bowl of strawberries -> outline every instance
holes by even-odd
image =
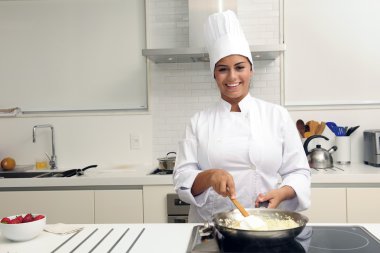
[[[41,214],[34,214],[28,213],[26,214],[21,214],[2,218],[0,222],[0,226],[1,234],[6,238],[13,241],[25,241],[30,240],[34,238],[40,234],[43,230],[46,224],[46,216]]]

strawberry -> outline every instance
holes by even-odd
[[[33,215],[30,213],[26,214],[23,218],[22,223],[32,222],[34,219]]]
[[[16,218],[19,222],[17,223],[22,223],[23,219],[24,218],[20,215],[21,216],[16,216],[15,220]]]
[[[11,220],[10,221],[8,224],[20,224],[21,223],[17,217]]]
[[[5,218],[2,218],[0,223],[9,224],[11,220],[7,217],[3,217]]]
[[[45,218],[45,216],[43,215],[38,215],[34,217],[33,221],[35,221]]]

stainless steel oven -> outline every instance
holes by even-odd
[[[187,223],[188,221],[188,217],[189,209],[190,205],[187,203],[180,200],[177,194],[173,193],[171,194],[167,194],[167,205],[168,223]]]

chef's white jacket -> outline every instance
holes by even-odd
[[[295,191],[297,196],[292,199],[283,201],[279,208],[286,210],[299,211],[309,208],[310,202],[310,168],[298,133],[295,124],[290,117],[286,109],[280,106],[257,99],[248,94],[239,104],[241,112],[230,112],[232,106],[222,99],[213,107],[197,113],[192,118],[190,123],[186,128],[185,137],[179,144],[173,176],[175,189],[181,199],[190,204],[189,222],[200,222],[211,221],[212,215],[234,209],[233,205],[230,200],[217,194],[211,187],[200,195],[194,197],[191,193],[191,188],[198,173],[208,169],[219,168],[228,171],[234,178],[237,199],[247,208],[254,207],[254,203],[259,193],[264,193],[285,185],[291,186]]]

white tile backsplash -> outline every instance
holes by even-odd
[[[194,113],[203,109],[216,102],[220,95],[210,71],[209,63],[184,63],[162,64],[150,63],[151,110],[153,117],[153,157],[163,157],[168,152],[176,150],[178,142],[184,133],[185,127]],[[148,48],[188,47],[189,43],[188,26],[188,7],[187,0],[147,0],[147,8]],[[251,45],[266,44],[278,44],[280,40],[279,27],[279,0],[237,0],[238,5],[237,14],[247,38]],[[280,103],[280,60],[271,61],[254,61],[255,75],[252,81],[251,92],[253,96],[275,103]],[[204,28],[200,28],[201,33]]]

